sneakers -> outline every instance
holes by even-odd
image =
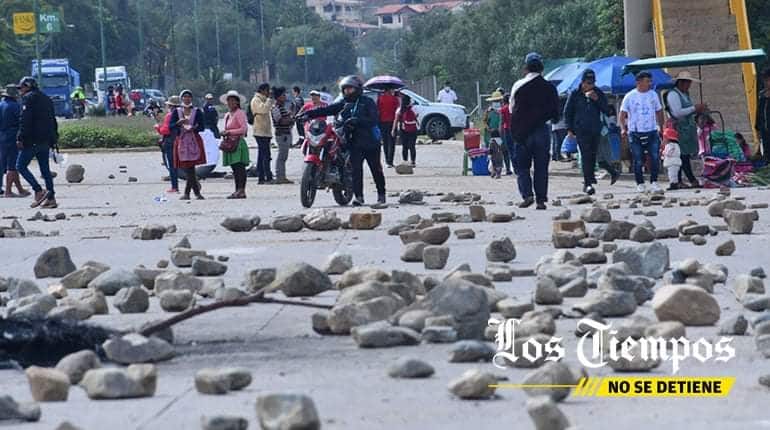
[[[668,186],[667,191],[675,191],[680,189],[680,185],[677,183],[670,183],[669,188]]]
[[[352,203],[352,206],[357,207],[363,206],[364,204],[364,199],[361,197],[355,197]]]
[[[546,210],[547,208],[545,203],[543,202],[538,202],[536,206],[536,210]]]
[[[525,198],[522,202],[521,201],[518,205],[519,208],[527,208],[531,206],[535,203],[534,200],[535,199],[531,197],[527,197],[529,198]]]
[[[595,193],[595,189],[590,185],[586,185],[584,188],[584,192],[588,195],[594,195]]]
[[[639,193],[644,193],[646,192],[646,188],[644,184],[638,184],[636,188],[636,191]]]
[[[380,204],[385,204],[386,202],[386,195],[384,194],[379,194],[378,197],[377,202]]]
[[[662,190],[657,183],[658,182],[652,182],[650,185],[650,191],[654,193],[658,193],[662,191]]]

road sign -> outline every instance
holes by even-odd
[[[38,17],[38,20],[40,28],[40,33],[56,33],[61,32],[61,20],[60,16],[58,12],[41,12]]]
[[[304,47],[297,47],[296,50],[297,56],[302,56],[306,55],[306,48]]]
[[[30,13],[13,13],[13,29],[15,34],[20,35],[35,34],[35,24],[34,13],[28,12]]]
[[[306,56],[307,55],[314,55],[314,47],[305,47]]]

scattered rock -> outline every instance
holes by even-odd
[[[478,205],[470,205],[469,208],[469,212],[472,222],[481,222],[485,221],[487,217],[485,207]]]
[[[155,366],[151,364],[133,364],[125,368],[108,367],[88,370],[85,374],[80,384],[85,390],[90,399],[116,399],[146,397],[151,397],[155,394],[157,379],[157,371]]]
[[[746,206],[742,202],[735,200],[730,199],[726,200],[715,201],[708,205],[707,210],[708,214],[713,217],[723,217],[725,210],[736,210],[741,211],[746,209]]]
[[[329,275],[340,275],[353,268],[353,257],[349,254],[335,253],[329,256],[322,270]]]
[[[146,312],[149,307],[149,293],[142,287],[131,287],[127,288],[123,288],[116,293],[113,304],[121,313],[141,313]]]
[[[755,214],[753,211],[746,211],[724,210],[724,219],[728,227],[728,231],[733,234],[748,234],[752,233]]]
[[[56,364],[56,369],[64,373],[68,376],[70,383],[74,385],[79,383],[82,379],[84,374],[89,370],[101,367],[101,363],[96,353],[90,350],[83,350],[65,356]]]
[[[405,245],[403,249],[400,257],[402,261],[407,262],[419,262],[423,261],[423,255],[424,251],[428,245],[423,242],[412,242]]]
[[[589,251],[580,255],[578,258],[578,261],[583,264],[603,264],[607,262],[607,257],[605,253],[596,249],[595,251]]]
[[[419,203],[423,202],[423,193],[419,191],[415,190],[407,190],[400,193],[398,197],[399,204],[406,204]]]
[[[41,411],[39,405],[33,402],[19,404],[9,395],[0,395],[0,422],[4,422],[16,420],[31,422],[35,422],[39,420],[41,415]]]
[[[189,308],[195,304],[193,293],[188,290],[183,289],[179,290],[166,290],[161,293],[159,297],[159,302],[162,309],[168,312],[180,312]]]
[[[420,231],[420,237],[421,241],[427,244],[432,245],[441,245],[445,243],[449,238],[451,233],[449,227],[445,225],[441,226],[438,226],[426,228]]]
[[[275,280],[277,272],[275,268],[265,268],[263,269],[257,269],[247,272],[245,281],[244,282],[245,287],[251,292],[255,292],[260,289],[269,285]]]
[[[395,166],[395,172],[400,175],[407,175],[412,174],[414,173],[414,169],[412,165],[404,163]]]
[[[765,293],[765,287],[762,279],[743,274],[739,274],[732,280],[731,286],[737,299],[742,301],[746,295],[750,293],[763,294]]]
[[[569,421],[549,396],[541,396],[528,399],[526,405],[527,411],[534,423],[536,430],[565,430],[570,427]]]
[[[740,336],[745,335],[748,328],[748,322],[746,318],[742,315],[737,315],[721,322],[719,326],[718,335],[736,335]]]
[[[303,220],[306,227],[312,230],[321,231],[328,231],[340,229],[342,222],[337,216],[336,212],[326,209],[316,209],[305,215]]]
[[[67,401],[70,385],[70,380],[68,376],[60,370],[35,366],[30,366],[25,371],[32,395],[33,399],[38,402],[59,401]]]
[[[698,287],[686,285],[665,285],[658,290],[652,300],[652,306],[659,321],[679,321],[686,325],[711,325],[719,320],[720,310],[718,303],[711,294]]]
[[[227,272],[228,266],[210,258],[199,256],[192,257],[192,274],[195,276],[222,276]]]
[[[124,288],[139,287],[143,284],[137,275],[131,271],[123,269],[111,269],[99,275],[88,284],[88,287],[92,289],[103,293],[108,296],[115,295],[119,290]]]
[[[453,327],[445,326],[430,326],[424,328],[422,332],[422,339],[428,343],[454,343],[457,339],[457,332]]]
[[[65,178],[68,183],[79,183],[84,180],[84,176],[85,170],[83,166],[78,164],[72,164],[67,167],[65,174]]]
[[[494,240],[486,247],[486,254],[487,260],[493,262],[510,262],[516,258],[516,250],[514,245],[510,238],[506,237],[506,238]]]
[[[129,364],[155,362],[167,360],[174,356],[174,348],[166,342],[156,337],[147,338],[135,333],[130,333],[121,337],[109,339],[103,345],[106,356],[112,361],[123,364]]]
[[[656,238],[655,234],[651,231],[641,226],[636,226],[631,230],[630,235],[630,240],[641,243],[653,242]]]
[[[248,426],[248,419],[239,416],[223,415],[218,415],[214,416],[203,416],[201,419],[201,426],[202,430],[247,430]]]
[[[494,223],[504,223],[511,222],[513,219],[514,215],[511,213],[493,213],[488,216],[488,221]]]
[[[103,273],[108,269],[102,270],[99,268],[91,266],[85,266],[82,268],[74,271],[68,274],[61,279],[60,282],[66,289],[79,289],[88,287],[89,283],[102,273]]]
[[[222,221],[220,225],[227,230],[233,232],[249,232],[253,230],[255,226],[250,218],[243,217],[227,217]]]
[[[434,374],[435,370],[431,365],[419,359],[410,357],[401,357],[388,368],[388,376],[395,378],[427,378]]]
[[[621,291],[609,290],[597,290],[589,293],[585,300],[573,305],[573,309],[585,314],[589,314],[595,312],[604,317],[620,317],[632,314],[636,309],[637,305],[637,301],[634,294]]]
[[[488,343],[476,340],[462,340],[453,344],[450,351],[449,362],[457,363],[474,362],[482,361],[487,362],[491,361],[497,351],[495,348]]]
[[[281,216],[274,218],[271,224],[272,229],[274,229],[284,233],[293,232],[297,232],[302,230],[304,224],[303,219],[299,216]]]
[[[306,395],[296,394],[288,394],[277,393],[273,394],[264,394],[257,397],[256,407],[256,411],[259,422],[263,430],[320,430],[321,424],[315,405],[312,399]]]
[[[496,388],[489,386],[497,383],[497,379],[493,374],[481,371],[480,369],[470,369],[464,373],[458,378],[450,382],[448,387],[450,392],[461,399],[487,399],[495,395]]]
[[[429,270],[441,270],[446,266],[450,252],[450,248],[447,246],[426,246],[423,251],[422,259],[424,263],[425,268]]]
[[[43,252],[38,258],[34,266],[35,278],[46,278],[50,277],[57,278],[63,277],[75,271],[76,267],[72,261],[67,247],[53,247]]]
[[[170,271],[162,273],[155,278],[154,285],[154,293],[159,296],[166,290],[188,290],[193,293],[199,292],[203,286],[204,281],[191,275],[177,272]]]
[[[383,322],[377,322],[369,324],[358,326],[351,329],[351,334],[353,339],[360,348],[374,348],[391,347],[405,345],[416,345],[420,343],[420,334],[410,329],[403,327],[395,327]]]
[[[167,229],[165,226],[157,225],[144,225],[146,226],[137,227],[132,233],[132,239],[139,240],[159,240],[163,238],[167,231]]]
[[[535,385],[573,385],[578,382],[569,367],[565,364],[561,362],[546,362],[543,366],[528,373],[523,379],[522,384]],[[542,396],[549,396],[553,401],[558,402],[565,399],[570,393],[571,388],[524,388],[524,392],[531,397]]]
[[[657,242],[625,247],[620,248],[613,253],[613,263],[625,262],[629,267],[632,274],[644,276],[656,279],[661,278],[670,265],[669,250],[667,246]]]
[[[350,214],[349,220],[350,228],[354,230],[370,230],[374,229],[380,225],[382,221],[382,214],[378,212],[355,212]]]
[[[594,208],[586,209],[581,213],[580,217],[584,222],[591,223],[608,223],[612,220],[610,212],[606,209],[595,207]]]
[[[702,246],[706,244],[707,242],[706,238],[700,235],[693,235],[691,240],[694,245],[698,246]]]
[[[281,290],[287,297],[313,296],[327,290],[332,289],[332,283],[329,276],[312,266],[305,263],[295,263],[281,267],[276,274],[276,278],[270,286],[271,291]]]
[[[455,236],[460,240],[464,240],[475,239],[475,232],[474,230],[469,228],[464,228],[466,229],[459,229],[454,231]]]
[[[553,279],[546,277],[537,280],[534,296],[535,303],[542,305],[560,305],[563,301],[563,297],[556,283]]]

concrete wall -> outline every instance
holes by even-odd
[[[627,57],[646,58],[656,56],[654,40],[654,35],[652,31],[652,11],[651,0],[624,0],[625,43]]]

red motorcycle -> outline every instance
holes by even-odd
[[[331,190],[335,200],[341,206],[347,205],[353,199],[352,170],[349,154],[343,150],[344,143],[349,137],[343,126],[335,127],[331,124],[327,124],[324,118],[318,118],[308,121],[305,125],[305,137],[302,147],[305,165],[300,186],[300,197],[302,205],[307,208],[312,207],[317,190]]]

